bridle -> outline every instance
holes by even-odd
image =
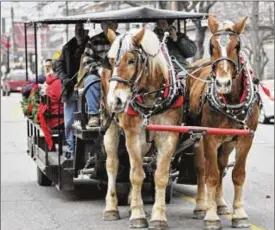
[[[239,124],[243,125],[244,128],[248,129],[246,122],[248,118],[252,113],[254,105],[259,102],[259,97],[257,87],[254,83],[250,72],[245,61],[240,61],[241,53],[240,55],[241,41],[239,36],[237,33],[230,31],[223,31],[215,33],[210,40],[209,50],[211,57],[213,53],[212,50],[213,46],[211,41],[214,36],[219,36],[230,35],[237,36],[239,43],[237,47],[237,55],[238,57],[237,62],[230,58],[226,57],[222,57],[215,60],[212,64],[212,71],[210,75],[210,81],[208,82],[206,95],[205,99],[207,100],[209,105],[211,109],[226,116]],[[244,101],[233,105],[222,102],[217,94],[215,86],[215,77],[216,79],[215,72],[217,63],[224,60],[228,61],[234,65],[235,70],[233,74],[233,79],[237,78],[242,72],[244,79],[247,79],[247,94]]]
[[[160,93],[155,104],[153,105],[147,105],[141,102],[137,98],[143,94],[139,94],[138,83],[148,67],[148,61],[149,57],[155,57],[161,52],[162,52],[169,66],[172,67],[172,62],[169,56],[167,48],[165,43],[166,39],[169,34],[165,34],[161,43],[160,44],[158,49],[155,54],[149,54],[140,46],[132,50],[127,52],[133,53],[136,57],[136,67],[134,75],[129,79],[125,79],[117,75],[113,75],[108,81],[116,81],[127,85],[131,88],[132,96],[128,101],[130,106],[142,116],[144,120],[143,126],[148,123],[151,116],[161,113],[168,109],[176,99],[178,95],[180,89],[176,79],[175,74],[172,68],[168,71],[169,83],[167,86],[164,82],[164,87],[148,93],[144,93],[143,95],[147,94]],[[117,54],[114,66],[118,67],[120,62],[122,58],[121,50],[123,39],[127,33],[121,37]],[[163,94],[166,87],[168,90],[168,94],[166,98],[163,98],[164,94]],[[139,70],[139,66],[141,66],[141,70]]]
[[[241,71],[240,68],[239,55],[241,47],[241,40],[239,34],[236,33],[232,31],[221,31],[214,34],[213,35],[210,40],[209,47],[209,52],[211,57],[213,54],[213,46],[211,42],[212,38],[216,36],[222,36],[221,39],[223,41],[227,42],[225,36],[229,35],[236,36],[238,41],[237,52],[237,57],[238,55],[237,62],[234,60],[230,58],[226,57],[223,56],[213,61],[212,64],[211,68],[212,70],[211,74],[213,78],[217,78],[216,77],[215,73],[217,64],[221,61],[227,61],[234,65],[233,79],[234,79],[239,75]],[[225,43],[224,45],[226,45]]]
[[[135,57],[136,66],[134,75],[129,79],[125,79],[117,75],[112,75],[112,76],[109,80],[109,82],[114,81],[116,81],[127,85],[130,86],[132,92],[137,92],[138,88],[137,87],[139,81],[144,73],[147,66],[148,58],[149,54],[146,53],[142,48],[143,47],[139,47],[135,49],[127,52],[132,53],[134,54],[136,58]],[[115,64],[114,67],[118,67],[121,60],[121,55],[122,57],[121,50],[123,39],[126,35],[126,33],[120,40],[120,42],[118,52],[115,60]],[[142,66],[141,70],[139,73],[139,68],[140,64]]]

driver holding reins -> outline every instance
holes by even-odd
[[[185,68],[188,67],[189,64],[186,59],[195,56],[197,49],[195,42],[189,39],[189,37],[183,33],[177,32],[175,27],[172,25],[174,21],[173,19],[171,20],[164,19],[160,19],[156,21],[156,26],[154,30],[161,42],[165,32],[169,32],[169,37],[168,35],[166,46],[167,44],[168,51],[170,56],[174,56],[179,63]],[[174,67],[176,72],[178,73],[182,71],[182,69],[175,64]]]

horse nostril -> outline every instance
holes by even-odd
[[[120,107],[121,105],[122,107],[122,100],[120,98],[116,98],[116,105]]]
[[[225,83],[226,88],[227,87],[231,85],[231,80],[230,79],[226,82]]]
[[[216,80],[216,85],[219,87],[223,86],[222,85],[219,80]]]

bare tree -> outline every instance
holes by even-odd
[[[242,39],[242,50],[246,55],[249,59],[252,65],[254,71],[257,76],[261,79],[263,79],[264,71],[269,61],[266,50],[265,44],[269,41],[274,39],[274,3],[270,2],[222,2],[224,3],[219,2],[214,8],[211,12],[215,13],[220,20],[226,20],[224,19],[235,21],[239,19],[244,16],[249,16],[248,22],[245,28],[245,31],[243,35],[241,35]]]
[[[259,2],[253,2],[251,12],[251,22],[249,27],[248,27],[250,34],[249,38],[250,42],[250,48],[247,44],[247,51],[249,55],[254,71],[257,77],[263,80],[264,71],[266,66],[269,60],[264,46],[267,40],[274,39],[274,10],[271,6],[266,9],[267,16],[260,18],[260,15]]]
[[[188,12],[190,12],[209,13],[210,9],[216,4],[216,1],[195,1],[191,2],[187,1],[182,1],[184,2],[178,2],[178,10],[184,10]],[[202,26],[200,21],[198,20],[193,20],[194,23],[196,28],[196,39],[197,51],[195,59],[199,59],[203,57],[204,53],[204,42],[207,29],[207,27]]]

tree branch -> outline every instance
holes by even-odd
[[[269,61],[269,58],[268,58],[264,48],[262,46],[262,56],[263,58],[262,59],[263,63],[261,63],[260,72],[262,76],[264,74],[264,70],[266,66]]]
[[[131,1],[125,1],[123,2],[133,7],[139,7],[140,5],[135,2]]]
[[[208,13],[211,8],[215,5],[217,1],[210,1],[212,2],[207,2],[206,11],[205,13]]]

